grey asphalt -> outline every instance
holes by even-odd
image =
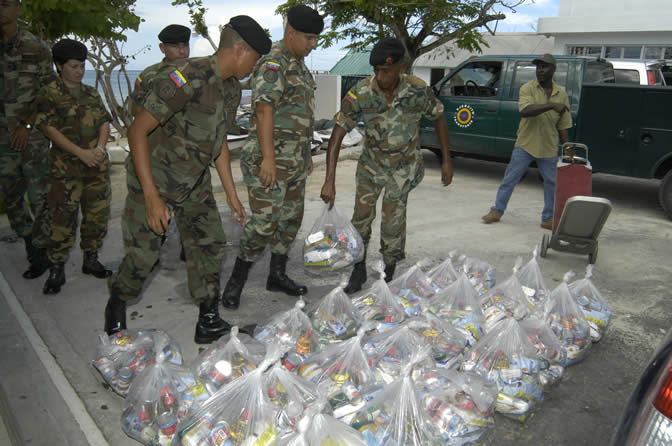
[[[614,207],[600,238],[600,249],[593,280],[614,310],[612,323],[603,340],[593,346],[586,360],[567,369],[565,379],[549,392],[543,404],[524,425],[498,416],[493,445],[606,445],[637,376],[671,324],[670,249],[672,226],[657,205],[657,182],[595,174],[592,194],[610,199]],[[103,311],[107,297],[106,282],[81,274],[81,252],[76,246],[66,266],[67,282],[59,296],[44,296],[41,291],[46,276],[30,282],[20,277],[26,266],[22,243],[1,242],[0,270],[7,287],[0,287],[0,410],[6,429],[0,428],[0,444],[67,445],[91,444],[138,445],[120,430],[120,417],[124,401],[105,386],[91,364],[103,326]],[[426,257],[434,263],[444,260],[450,250],[486,260],[497,267],[498,281],[509,276],[517,255],[527,261],[544,232],[538,225],[543,202],[542,187],[533,168],[517,188],[501,223],[482,225],[479,217],[488,211],[505,168],[505,164],[458,158],[454,158],[455,181],[447,188],[440,186],[440,165],[433,154],[425,150],[426,178],[411,195],[408,210],[407,258],[398,267],[398,272]],[[180,342],[186,362],[194,360],[199,350],[192,337],[198,310],[188,296],[184,266],[177,261],[177,246],[162,254],[161,268],[149,280],[141,298],[128,309],[128,328],[161,328]],[[262,323],[278,311],[292,307],[294,299],[264,290],[269,258],[268,252],[253,266],[239,311],[221,311],[223,317],[236,324]],[[125,190],[123,165],[113,165],[112,221],[100,258],[115,269],[122,259],[120,221]],[[557,287],[566,271],[573,268],[582,277],[588,257],[550,251],[547,258],[539,260],[548,287]],[[324,155],[318,155],[307,185],[305,218],[297,240],[304,238],[323,207],[319,194],[325,172]],[[355,149],[347,149],[339,162],[336,205],[347,215],[352,211],[354,195]],[[323,279],[306,275],[301,266],[301,243],[296,243],[290,252],[289,273],[309,286],[308,305],[314,304],[337,284],[338,278]],[[369,265],[378,258],[379,219],[375,220]],[[235,247],[229,247],[223,267],[225,281],[236,257]],[[233,171],[243,202],[247,196],[236,161]],[[12,234],[4,217],[0,222],[0,237]],[[224,203],[220,185],[217,199]]]

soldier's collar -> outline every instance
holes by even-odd
[[[216,53],[211,56],[210,55],[209,62],[211,67],[215,73],[218,78],[223,79],[220,68],[219,67],[219,61],[217,55],[217,53]]]
[[[277,42],[277,43],[281,50],[284,55],[290,60],[295,60],[299,61],[303,59],[304,58],[299,58],[292,53],[286,45],[283,39]]]

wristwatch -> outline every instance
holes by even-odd
[[[24,121],[20,121],[20,123],[25,129],[30,130],[33,128],[32,124],[29,123]]]

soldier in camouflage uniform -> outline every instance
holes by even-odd
[[[370,55],[370,62],[374,67],[374,75],[359,82],[343,99],[340,112],[334,117],[336,123],[328,145],[326,178],[321,193],[322,199],[332,207],[336,196],[335,188],[336,166],[342,140],[346,133],[353,129],[360,119],[364,121],[365,134],[364,147],[357,166],[355,207],[352,222],[361,235],[367,247],[370,240],[372,224],[376,214],[376,203],[384,188],[381,225],[381,251],[385,265],[385,280],[390,281],[393,277],[396,263],[405,257],[406,210],[408,195],[421,181],[424,175],[423,157],[417,148],[419,140],[419,124],[422,117],[433,120],[442,149],[442,182],[445,187],[452,182],[452,169],[449,153],[449,143],[447,125],[443,116],[443,105],[437,100],[432,91],[421,79],[404,73],[406,65],[403,61],[405,50],[403,45],[398,39],[383,39],[376,44]],[[354,267],[345,292],[350,293],[359,291],[366,280],[365,258]]]
[[[241,236],[239,251],[232,274],[222,295],[222,306],[232,309],[238,308],[242,290],[252,264],[262,253],[267,245],[271,245],[271,265],[265,289],[272,291],[281,291],[293,296],[303,295],[308,291],[305,286],[297,284],[286,275],[287,253],[301,225],[303,215],[305,183],[308,169],[312,167],[310,147],[313,129],[313,109],[315,82],[303,59],[316,47],[318,35],[323,30],[323,19],[314,9],[301,5],[292,7],[288,12],[287,23],[283,40],[275,43],[269,54],[261,59],[251,79],[253,112],[249,139],[241,151],[241,169],[248,189],[249,203],[252,215]]]
[[[161,51],[165,56],[163,60],[158,63],[145,68],[135,80],[135,86],[131,95],[133,116],[137,115],[146,95],[151,92],[151,83],[157,72],[162,69],[167,65],[174,65],[175,62],[189,57],[190,51],[189,42],[191,34],[191,30],[187,27],[175,24],[171,24],[166,27],[159,33],[158,37],[160,41],[159,47]]]
[[[186,252],[188,284],[192,297],[200,303],[194,339],[198,343],[209,343],[228,332],[231,326],[219,316],[218,306],[220,273],[225,237],[212,189],[210,167],[213,160],[227,195],[227,202],[242,224],[246,217],[244,208],[238,198],[231,173],[229,152],[226,140],[227,130],[234,120],[241,96],[239,80],[250,74],[261,54],[269,52],[271,42],[260,25],[248,16],[236,16],[222,30],[218,50],[213,56],[187,59],[176,66],[167,66],[156,74],[150,91],[128,132],[131,156],[126,159],[128,194],[122,221],[125,255],[117,273],[109,282],[110,296],[105,311],[105,329],[108,335],[126,328],[126,302],[137,298],[159,254],[162,236],[168,228],[171,218],[175,218]]]
[[[45,248],[49,238],[49,224],[46,206],[47,194],[47,158],[49,143],[42,133],[34,129],[35,111],[35,99],[41,87],[55,79],[49,49],[46,44],[32,34],[18,26],[18,18],[22,12],[20,0],[0,0],[0,30],[2,34],[0,44],[0,105],[0,184],[11,227],[16,234],[24,240],[30,267],[23,275],[27,280],[41,276],[49,266]],[[27,193],[28,203],[25,198]]]
[[[144,69],[135,81],[135,86],[131,95],[132,105],[132,112],[135,117],[142,107],[145,98],[151,91],[151,84],[153,79],[157,73],[168,65],[174,65],[181,60],[189,57],[190,51],[189,42],[191,34],[191,30],[187,27],[175,24],[171,24],[166,27],[159,33],[158,37],[161,42],[159,45],[160,50],[165,56],[161,62],[150,66]],[[181,245],[180,259],[185,262],[185,250]]]
[[[68,39],[63,39],[55,44],[52,50],[54,60],[60,77],[43,88],[38,95],[36,124],[53,143],[49,155],[48,195],[51,229],[48,256],[51,263],[49,276],[43,288],[45,294],[58,294],[65,281],[64,265],[74,242],[80,207],[82,214],[80,234],[80,246],[84,254],[82,272],[100,278],[108,278],[112,273],[98,261],[98,252],[101,248],[107,232],[111,201],[110,162],[105,149],[110,131],[109,123],[111,119],[96,89],[80,82],[84,74],[87,49],[82,43]]]

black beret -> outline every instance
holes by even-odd
[[[160,41],[167,44],[171,44],[188,43],[190,39],[191,34],[191,30],[189,28],[182,25],[172,24],[167,26],[159,33],[158,37]]]
[[[54,62],[61,64],[63,64],[72,59],[80,61],[85,61],[87,56],[87,49],[85,45],[77,41],[69,39],[63,39],[52,46],[52,54]]]
[[[232,17],[227,25],[236,31],[246,43],[260,54],[267,54],[270,50],[272,43],[270,39],[262,27],[252,18],[246,15]]]
[[[287,16],[287,21],[295,30],[306,33],[313,34],[320,34],[324,27],[324,22],[322,16],[315,10],[305,5],[297,5],[289,9]]]
[[[386,38],[379,41],[374,47],[370,55],[370,65],[374,66],[389,65],[395,64],[403,58],[405,53],[405,48],[400,40],[393,38]]]

